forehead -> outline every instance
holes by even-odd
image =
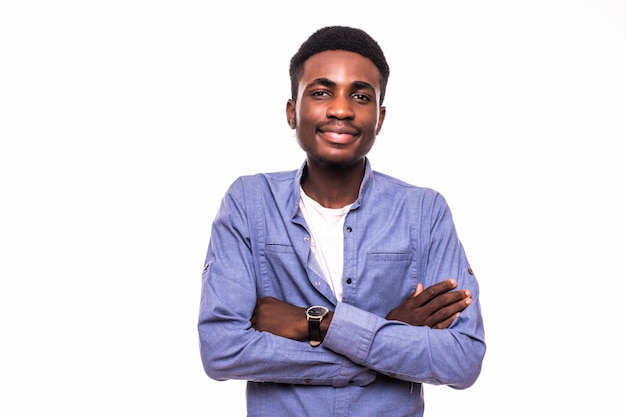
[[[300,83],[308,84],[316,79],[325,78],[338,83],[352,83],[356,81],[366,82],[372,85],[375,89],[380,90],[380,73],[378,69],[371,60],[357,53],[346,51],[338,50],[336,51],[325,51],[313,55],[306,60],[303,66],[303,73],[300,79]]]

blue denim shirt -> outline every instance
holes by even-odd
[[[423,416],[422,384],[445,384],[458,389],[468,388],[478,378],[486,348],[479,299],[479,288],[456,233],[451,213],[443,197],[431,189],[417,187],[372,170],[368,160],[359,195],[345,219],[344,241],[343,300],[338,303],[318,267],[311,251],[310,233],[298,208],[300,182],[305,164],[298,170],[241,177],[229,187],[213,224],[202,280],[202,293],[198,326],[202,359],[206,373],[215,380],[246,379],[248,416],[286,417],[301,416]],[[323,344],[318,347],[252,329],[250,320],[257,298],[272,296],[300,307],[322,304],[335,312]],[[444,331],[383,319],[387,314],[409,296],[420,282],[426,287],[449,278],[458,279],[458,288],[471,290],[474,302]]]

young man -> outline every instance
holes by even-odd
[[[248,416],[290,417],[295,416],[423,416],[422,384],[445,384],[458,389],[468,388],[478,379],[485,351],[484,332],[478,297],[479,288],[456,233],[449,208],[441,195],[431,189],[416,187],[372,170],[367,156],[382,126],[386,110],[382,105],[390,69],[378,44],[362,30],[337,26],[320,29],[307,40],[291,60],[292,97],[286,105],[286,118],[307,158],[297,171],[262,174],[238,178],[229,189],[214,221],[203,275],[199,328],[201,354],[206,373],[213,379],[246,379]]]

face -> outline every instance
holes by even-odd
[[[356,53],[344,51],[324,51],[310,57],[304,64],[304,70],[299,82],[297,100],[289,100],[287,104],[287,118],[290,126],[296,130],[296,137],[301,147],[306,153],[309,160],[326,166],[341,167],[349,167],[361,162],[373,146],[376,136],[381,129],[385,114],[385,108],[380,105],[380,74],[376,66],[368,59]]]

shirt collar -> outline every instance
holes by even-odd
[[[357,199],[352,206],[351,211],[361,206],[365,194],[373,182],[373,173],[369,159],[366,156],[365,161],[365,170],[364,177],[362,181]],[[301,179],[306,168],[306,159],[296,172],[293,185],[291,206],[293,207],[293,217],[297,215],[299,208]]]

